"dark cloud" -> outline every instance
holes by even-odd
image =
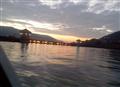
[[[118,3],[120,3],[116,0],[117,1],[113,3],[113,5],[108,2],[110,5],[104,4],[97,1],[98,2],[91,2],[92,0],[78,2],[74,2],[74,0],[62,0],[64,1],[57,0],[54,2],[48,3],[50,2],[45,2],[45,0],[19,0],[2,0],[0,3],[1,3],[1,7],[0,9],[2,9],[0,15],[1,13],[2,18],[1,19],[2,21],[9,20],[8,22],[10,22],[10,19],[16,19],[27,20],[31,20],[36,21],[41,23],[45,22],[46,23],[56,24],[60,24],[60,30],[54,31],[44,29],[40,29],[39,28],[31,27],[35,29],[35,31],[39,31],[49,33],[61,34],[77,36],[84,37],[96,37],[98,38],[107,34],[112,32],[101,30],[103,31],[96,30],[92,28],[99,28],[103,26],[104,26],[109,30],[113,31],[114,32],[120,30],[120,26],[119,28],[120,22],[120,13],[119,8],[120,10]],[[23,24],[24,22],[22,23],[18,21],[16,22]],[[110,10],[107,8],[111,8]],[[12,20],[11,21],[11,23],[13,23]],[[27,22],[26,23],[27,25]]]

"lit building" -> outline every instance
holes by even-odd
[[[22,43],[29,43],[30,39],[31,32],[29,30],[25,29],[24,30],[20,30],[20,39]]]

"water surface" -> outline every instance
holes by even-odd
[[[12,64],[23,87],[120,87],[120,51],[116,50],[92,48],[82,47],[61,46],[50,45],[40,44],[29,44],[29,45],[17,43],[4,42],[0,42],[5,52]]]

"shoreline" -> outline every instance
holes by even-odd
[[[83,47],[94,48],[107,49],[120,50],[120,48],[108,47],[100,47],[94,46],[90,46],[78,45],[80,46],[74,45],[59,45],[61,46],[65,46],[78,47]],[[21,43],[22,44],[22,42],[18,41],[9,41],[5,40],[7,41],[1,41],[0,39],[0,42],[11,42],[15,43],[13,42]],[[37,44],[41,44],[39,43],[34,43]],[[50,44],[45,44],[48,45],[52,45]],[[26,44],[30,44],[28,43],[27,43]],[[58,44],[57,46],[59,46]],[[24,44],[26,43],[23,43]]]

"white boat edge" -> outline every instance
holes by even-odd
[[[19,80],[11,64],[4,51],[0,45],[0,64],[2,67],[5,73],[5,74],[9,81],[12,87],[22,87],[22,85],[21,85]],[[7,83],[6,82],[6,84],[7,84]]]

